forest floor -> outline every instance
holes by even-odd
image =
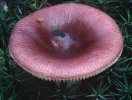
[[[0,100],[132,100],[132,0],[68,0],[31,0],[8,0],[5,2],[2,0],[4,3],[2,4],[0,0],[0,58]],[[34,12],[44,7],[50,6],[61,3],[66,3],[64,2],[69,2],[80,3],[93,6],[105,12],[113,18],[119,26],[124,38],[124,47],[123,52],[119,60],[113,65],[109,68],[103,72],[93,77],[75,82],[76,81],[63,82],[59,82],[47,81],[39,79],[29,74],[22,69],[21,69],[19,65],[17,65],[11,57],[9,53],[8,44],[10,35],[13,28],[17,21],[33,12]]]

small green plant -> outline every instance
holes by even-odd
[[[95,87],[94,88],[91,84],[87,83],[87,91],[89,92],[83,93],[82,92],[82,96],[83,96],[85,100],[89,99],[92,100],[106,100],[112,97],[111,96],[109,89],[111,87],[107,84],[103,84],[103,81],[100,81],[99,85],[98,85]]]
[[[53,93],[50,97],[51,98],[54,100],[76,100],[78,96],[77,94],[78,94],[79,87],[78,87],[80,83],[81,82],[76,82],[70,81],[72,82],[56,82],[56,83],[53,90],[52,89]]]
[[[115,88],[115,92],[113,92],[113,95],[116,95],[114,96],[120,99],[118,100],[132,100],[132,82],[130,81],[125,77],[123,81],[118,80],[114,81]]]

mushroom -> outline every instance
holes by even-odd
[[[122,35],[117,25],[113,19],[109,16],[103,12],[93,7],[87,5],[72,3],[66,3],[64,4],[60,4],[42,9],[33,13],[22,19],[18,22],[12,32],[9,43],[9,47],[11,55],[16,62],[25,70],[35,76],[43,79],[54,80],[73,80],[84,79],[95,75],[103,71],[117,61],[121,54],[123,47],[123,40]]]

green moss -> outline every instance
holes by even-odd
[[[132,74],[132,1],[130,0],[68,0],[61,0],[57,2],[54,1],[56,0],[48,0],[48,2],[44,2],[44,0],[7,0],[7,4],[8,10],[0,9],[0,100],[44,100],[42,99],[49,100],[89,100],[87,99],[94,100],[131,100],[132,98],[132,82],[131,78]],[[11,33],[12,29],[17,21],[29,14],[44,7],[49,6],[56,3],[56,4],[62,2],[74,2],[81,3],[94,6],[104,11],[110,15],[112,17],[113,17],[119,26],[124,38],[124,48],[123,53],[120,59],[113,66],[97,76],[77,82],[65,82],[67,83],[59,82],[51,82],[38,79],[33,76],[30,75],[23,70],[14,62],[10,56],[8,49],[8,45],[10,33]],[[60,31],[56,30],[57,31],[53,32],[54,35],[65,36],[65,34],[62,34]]]

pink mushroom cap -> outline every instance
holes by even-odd
[[[109,16],[103,12],[93,7],[87,5],[71,3],[66,3],[44,8],[31,14],[24,18],[19,21],[14,28],[11,35],[9,43],[9,47],[11,55],[16,62],[25,70],[33,75],[43,79],[54,80],[75,80],[87,78],[97,74],[101,72],[110,66],[117,61],[121,54],[123,47],[123,40],[122,35],[117,25],[113,19]],[[55,35],[58,34],[60,35]]]

